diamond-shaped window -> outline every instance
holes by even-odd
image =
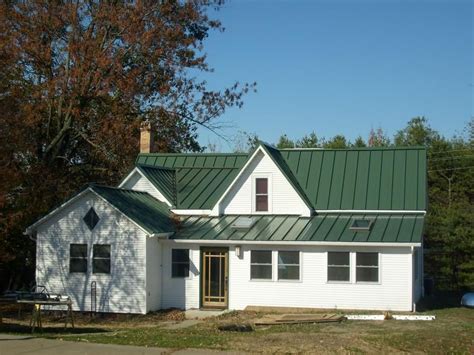
[[[94,209],[91,207],[83,219],[86,224],[91,231],[92,231],[99,221],[99,218]]]

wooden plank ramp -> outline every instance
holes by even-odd
[[[302,324],[323,323],[340,322],[345,319],[343,315],[333,314],[280,314],[278,315],[267,315],[259,319],[255,320],[254,324],[257,326],[260,325],[270,325],[293,324]]]

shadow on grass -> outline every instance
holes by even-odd
[[[47,326],[40,330],[36,328],[34,333],[32,333],[31,329],[28,325],[16,324],[4,324],[0,324],[0,333],[9,333],[18,334],[33,335],[58,334],[81,334],[102,333],[106,333],[110,331],[102,328],[87,327],[73,328],[72,329],[69,325],[68,328],[64,328],[64,326]]]

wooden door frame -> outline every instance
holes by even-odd
[[[229,285],[228,281],[229,273],[229,247],[200,247],[200,284],[199,288],[200,292],[200,308],[228,309],[229,293]],[[213,251],[224,252],[226,253],[225,264],[225,305],[204,305],[204,261],[204,253],[209,251]]]

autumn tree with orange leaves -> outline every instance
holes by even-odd
[[[220,91],[208,90],[206,83],[195,78],[196,73],[210,71],[203,49],[204,40],[211,30],[222,30],[220,22],[209,17],[209,11],[218,9],[219,3],[183,1],[38,1],[3,1],[0,7],[0,288],[17,287],[32,279],[34,267],[34,243],[22,234],[26,227],[87,182],[116,183],[131,167],[138,151],[139,123],[146,118],[156,125],[159,151],[199,151],[196,130],[199,125],[214,129],[218,128],[218,118],[229,107],[242,105],[243,95],[254,88],[256,84],[236,84]]]

